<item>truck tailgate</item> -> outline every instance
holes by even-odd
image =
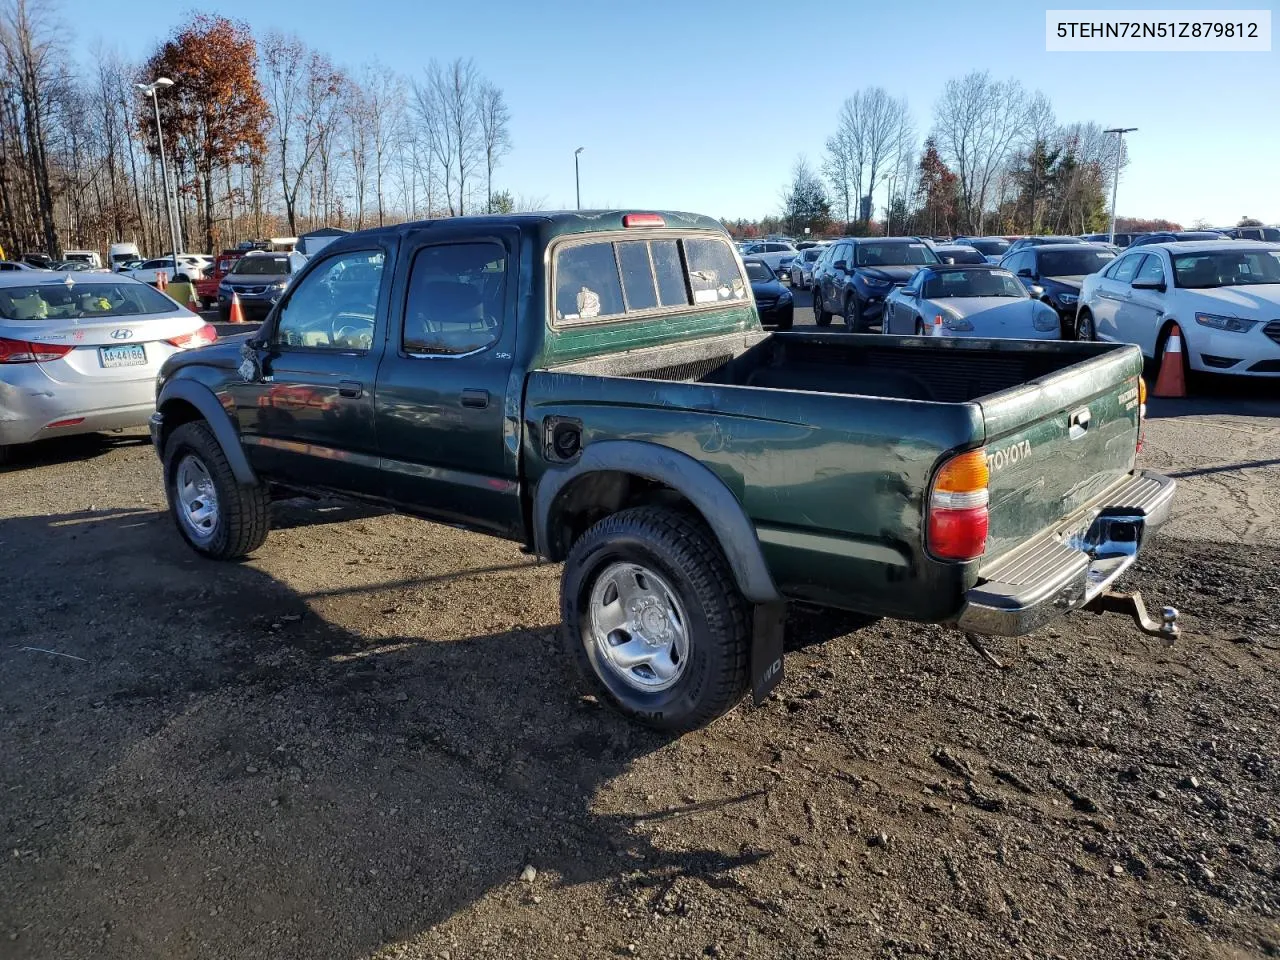
[[[979,399],[986,428],[985,446],[990,474],[990,513],[988,543],[983,567],[1050,527],[1120,481],[1133,470],[1140,426],[1139,378],[1142,370],[1141,354],[1136,348],[1118,349],[1000,393]]]

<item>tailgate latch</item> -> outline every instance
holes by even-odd
[[[1168,606],[1161,608],[1161,619],[1158,623],[1152,619],[1148,613],[1140,592],[1125,593],[1111,590],[1104,590],[1091,600],[1084,608],[1097,614],[1114,613],[1130,616],[1143,633],[1163,638],[1167,646],[1172,646],[1179,634],[1178,620],[1179,614],[1176,608]]]

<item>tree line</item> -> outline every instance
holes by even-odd
[[[1017,80],[1000,80],[981,70],[948,80],[934,108],[927,133],[921,141],[909,103],[878,86],[858,91],[843,102],[818,171],[800,157],[783,192],[781,222],[794,231],[826,232],[834,228],[854,234],[881,233],[945,235],[1024,234],[1076,234],[1107,229],[1109,213],[1108,199],[1121,142],[1093,122],[1060,122],[1047,95],[1026,91]]]
[[[0,0],[0,50],[6,70],[0,76],[0,242],[9,256],[38,251],[57,257],[63,249],[104,249],[112,242],[137,242],[144,252],[159,253],[171,247],[153,101],[134,86],[168,76],[175,84],[157,92],[165,150],[184,248],[212,253],[243,240],[298,234],[324,225],[356,229],[413,219],[538,206],[501,188],[495,177],[511,147],[510,113],[502,90],[485,78],[473,60],[432,61],[416,76],[403,76],[374,61],[351,70],[289,34],[274,32],[256,38],[247,25],[214,15],[196,14],[137,64],[99,46],[91,51],[92,70],[78,70],[59,39],[66,31],[47,8],[30,0]]]

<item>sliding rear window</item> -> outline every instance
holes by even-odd
[[[745,301],[749,295],[736,258],[727,242],[717,237],[688,237],[684,238],[597,240],[564,244],[556,250],[553,265],[556,323],[566,325],[636,317],[722,301]]]

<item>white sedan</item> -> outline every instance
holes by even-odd
[[[1019,280],[1010,271],[984,264],[976,265],[932,265],[919,270],[905,286],[895,288],[885,299],[882,332],[886,334],[931,336],[949,338],[962,337],[1030,339],[1060,339],[1060,319],[1054,309],[1031,296]]]
[[[1079,338],[1137,344],[1148,359],[1162,358],[1170,330],[1176,322],[1182,334],[1184,369],[1251,376],[1280,376],[1280,244],[1216,240],[1150,244],[1131,248],[1101,272],[1084,278],[1077,315]]]
[[[145,261],[135,268],[125,272],[128,276],[154,286],[157,282],[159,273],[164,272],[168,282],[175,282],[178,275],[184,275],[192,282],[203,279],[204,271],[204,262],[197,255],[179,254],[177,258],[177,275],[175,275],[174,258],[170,257],[157,258]]]
[[[156,376],[165,360],[178,351],[215,342],[216,329],[160,292],[122,275],[36,271],[0,272],[0,461],[12,446],[46,438],[146,425],[154,408]]]

